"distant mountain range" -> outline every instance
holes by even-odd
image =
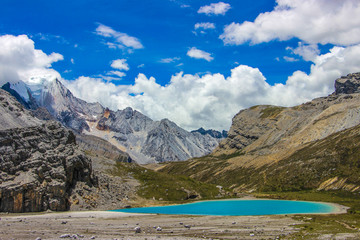
[[[49,79],[45,77],[39,77],[36,79],[32,79],[34,83],[28,85],[21,81],[14,83],[7,83],[1,87],[10,93],[22,104],[27,108],[33,111],[33,115],[41,119],[55,119],[61,122],[65,126],[80,134],[93,135],[106,140],[121,150],[128,153],[132,160],[142,164],[158,162],[175,161],[182,161],[194,157],[202,156],[210,153],[226,135],[226,130],[221,133],[213,130],[205,130],[201,128],[195,131],[189,132],[181,128],[166,118],[160,121],[154,121],[148,117],[137,111],[130,108],[122,110],[112,111],[98,103],[89,103],[80,99],[75,97],[58,79]]]

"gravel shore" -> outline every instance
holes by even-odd
[[[298,230],[295,225],[303,223],[286,215],[260,216],[191,216],[169,215],[141,214],[133,214],[117,212],[101,211],[83,211],[79,212],[46,213],[18,214],[1,214],[0,227],[0,240],[11,239],[112,239],[275,239],[278,237],[283,238]],[[343,212],[338,205],[337,213]]]

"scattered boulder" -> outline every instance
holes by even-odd
[[[141,233],[141,228],[138,226],[134,228],[136,234],[137,233]]]
[[[59,237],[62,238],[71,238],[71,235],[69,234],[63,234]]]

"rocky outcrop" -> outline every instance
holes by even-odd
[[[32,115],[37,118],[41,120],[56,120],[48,111],[46,108],[42,107],[40,107],[36,108],[37,109],[31,111]]]
[[[19,128],[0,131],[0,211],[7,212],[29,212],[50,210],[59,211],[68,210],[70,206],[69,199],[72,190],[77,183],[81,182],[89,186],[96,182],[91,175],[92,169],[90,160],[80,151],[76,148],[75,135],[70,131],[65,129],[58,123],[52,121],[39,126],[23,128]]]
[[[353,74],[349,74],[340,78],[335,81],[335,94],[345,94],[360,93],[360,73],[351,73]]]

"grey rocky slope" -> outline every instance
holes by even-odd
[[[12,96],[6,91],[0,88],[0,130],[8,129],[13,128],[19,127],[34,126],[41,124],[41,121],[38,119],[33,117],[32,113],[29,111]]]
[[[108,141],[121,150],[128,153],[133,160],[139,163],[145,163],[169,161],[181,161],[194,157],[198,157],[210,153],[218,144],[221,138],[212,136],[212,134],[200,134],[197,132],[188,132],[178,126],[174,123],[168,120],[154,121],[136,110],[129,108],[123,110],[113,111],[104,108],[98,103],[89,103],[77,98],[57,79],[51,80],[43,80],[41,85],[36,87],[29,87],[26,94],[31,94],[28,96],[22,96],[29,106],[32,99],[36,99],[37,105],[45,109],[56,119],[68,127],[79,133],[96,136]],[[40,118],[44,118],[49,119],[47,112],[38,110],[34,113]],[[7,87],[13,90],[18,88],[11,85]],[[31,92],[31,88],[37,91]]]
[[[132,161],[129,155],[126,153],[120,150],[105,140],[91,135],[77,134],[76,137],[76,142],[82,150],[93,155],[98,156],[102,156],[100,157],[111,159],[117,162],[128,162],[130,163]]]

